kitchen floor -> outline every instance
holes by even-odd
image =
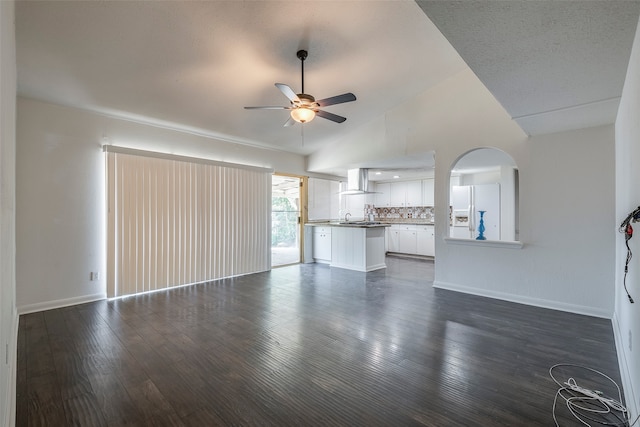
[[[20,316],[18,347],[17,425],[83,426],[156,425],[189,426],[259,425],[264,426],[415,426],[553,426],[552,406],[557,387],[547,373],[554,363],[572,362],[600,370],[620,382],[610,321],[441,290],[432,288],[434,265],[432,261],[387,257],[387,269],[362,273],[313,264],[299,264],[261,273],[112,301],[103,301]],[[560,425],[567,425],[567,408],[559,404],[558,414]],[[580,381],[581,370],[572,374]]]

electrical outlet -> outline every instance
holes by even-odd
[[[98,272],[91,272],[90,275],[90,280],[92,281],[96,281],[100,280],[100,273]]]

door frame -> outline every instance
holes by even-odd
[[[304,233],[304,226],[308,219],[308,177],[300,175],[275,171],[272,175],[275,176],[287,177],[299,179],[300,186],[299,191],[300,204],[299,208],[298,225],[299,245],[298,249],[299,253],[298,263],[304,263],[304,242],[305,238]],[[276,268],[293,264],[285,264],[276,266],[271,265],[271,268]]]

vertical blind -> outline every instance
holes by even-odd
[[[266,169],[233,167],[215,162],[182,157],[167,157],[152,153],[104,147],[107,152],[108,238],[107,293],[110,298],[268,270],[270,266],[270,227],[271,171]]]

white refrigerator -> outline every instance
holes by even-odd
[[[480,224],[480,211],[484,211],[483,220],[485,230],[483,234],[487,240],[500,240],[500,184],[497,183],[493,184],[488,184],[465,186],[452,186],[451,200],[453,213],[451,237],[474,239],[478,237],[479,233],[478,228]]]

